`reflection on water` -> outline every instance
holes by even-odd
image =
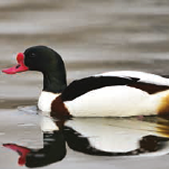
[[[0,43],[1,47],[0,64],[1,69],[11,65],[15,62],[15,55],[30,46],[42,44],[49,46],[58,51],[62,56],[66,63],[67,72],[69,81],[89,75],[107,71],[132,69],[167,75],[169,71],[168,65],[169,61],[169,0],[66,0],[62,1],[44,0],[7,0],[9,1],[0,0]],[[27,166],[29,167],[46,165],[63,159],[66,155],[65,142],[69,147],[77,152],[96,155],[100,153],[102,155],[128,155],[133,153],[144,155],[160,155],[168,153],[168,142],[164,138],[169,138],[169,124],[167,119],[157,118],[146,118],[142,121],[135,119],[75,119],[64,122],[57,123],[60,127],[60,131],[55,131],[51,133],[43,132],[43,148],[39,149],[38,137],[34,138],[39,132],[37,128],[33,127],[24,127],[27,123],[36,122],[35,117],[27,117],[27,111],[24,115],[13,110],[9,115],[4,109],[9,109],[27,105],[35,105],[36,99],[39,95],[41,80],[41,75],[30,72],[26,74],[21,74],[11,77],[1,74],[1,78],[0,85],[1,89],[0,96],[1,129],[0,134],[1,138],[1,142],[8,143],[7,139],[13,144],[6,144],[6,147],[16,150],[25,150],[23,154],[18,154],[22,157],[19,161],[20,165],[24,163],[24,157]],[[164,159],[143,161],[140,168],[144,168],[143,163],[149,164],[149,168],[153,165],[168,167],[168,160]],[[118,164],[114,159],[113,164],[120,165],[115,168],[138,168],[138,161],[134,161]],[[6,151],[1,150],[1,168],[5,168],[7,164],[6,161],[9,155],[3,156]],[[104,160],[97,159],[95,163],[101,168],[105,167]],[[73,155],[75,166],[78,157]],[[20,128],[16,127],[16,123],[21,123]],[[23,144],[30,148],[21,147],[17,147]],[[19,141],[26,137],[27,141]],[[13,165],[7,168],[14,168]],[[83,166],[89,167],[83,163]]]
[[[65,157],[66,153],[66,149],[64,137],[61,131],[55,131],[51,133],[44,133],[43,136],[43,148],[39,149],[32,149],[14,144],[4,144],[3,146],[13,150],[17,152],[19,154],[18,163],[20,165],[25,165],[28,167],[38,167],[53,163],[61,160]]]
[[[28,167],[36,167],[45,166],[62,160],[66,155],[66,143],[73,150],[77,152],[84,153],[89,155],[102,156],[112,156],[112,158],[115,156],[157,156],[167,154],[169,153],[169,124],[167,119],[163,119],[158,117],[145,117],[143,121],[136,118],[77,118],[69,120],[55,120],[48,117],[42,117],[43,122],[41,127],[43,131],[43,147],[38,149],[34,148],[34,149],[15,144],[16,143],[4,143],[3,146],[15,151],[19,154],[18,163],[20,165],[25,165]],[[54,130],[53,124],[57,127]]]

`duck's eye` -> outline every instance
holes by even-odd
[[[30,56],[32,58],[33,58],[37,55],[35,53],[31,53]]]

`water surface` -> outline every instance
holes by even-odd
[[[68,82],[88,75],[115,70],[138,70],[166,75],[168,74],[169,52],[169,2],[166,0],[102,0],[71,0],[57,1],[47,0],[49,1],[12,0],[4,1],[0,0],[0,64],[1,69],[16,63],[15,59],[17,52],[23,52],[27,47],[35,45],[46,45],[53,48],[62,55],[66,65]],[[34,149],[43,148],[43,136],[39,124],[39,117],[36,112],[29,109],[20,110],[19,106],[36,105],[37,99],[40,93],[42,86],[42,77],[39,73],[32,72],[28,72],[11,76],[1,74],[0,87],[1,87],[0,96],[0,143],[13,143]],[[160,168],[167,169],[169,165],[168,162],[168,155],[157,157],[140,157],[136,158],[122,157],[107,157],[89,156],[66,147],[67,151],[65,158],[61,161],[47,166],[46,168],[54,168],[58,167],[65,168],[112,168],[116,169],[125,168]],[[1,147],[0,156],[0,167],[9,169],[20,168],[17,163],[18,155],[8,149]],[[134,130],[136,125],[132,123],[134,119],[129,119],[131,127]],[[165,138],[168,133],[167,129],[161,133]],[[152,119],[153,125],[157,125],[158,119]],[[121,130],[128,127],[120,126]],[[168,120],[164,125],[168,127]],[[142,125],[146,124],[139,121]]]

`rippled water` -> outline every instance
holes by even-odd
[[[27,47],[40,44],[49,46],[53,48],[62,55],[66,65],[68,82],[81,77],[102,72],[113,70],[138,70],[156,73],[166,75],[168,74],[169,52],[169,2],[166,0],[119,0],[66,0],[62,1],[56,0],[40,0],[12,0],[4,1],[0,0],[0,49],[1,53],[0,58],[0,65],[1,69],[14,64],[16,54],[25,50]],[[22,111],[16,107],[20,106],[35,105],[41,89],[42,76],[38,73],[32,72],[19,74],[12,76],[1,74],[0,87],[1,87],[0,96],[0,143],[13,143],[34,149],[43,147],[43,136],[40,130],[39,123],[39,119],[35,112],[25,109]],[[148,168],[168,168],[168,156],[155,157],[151,158],[117,158],[88,156],[74,151],[68,148],[67,154],[62,161],[49,166],[46,168],[54,168],[58,167],[67,168],[84,168],[88,167],[109,168]],[[18,168],[17,161],[18,155],[13,152],[1,147],[0,156],[0,168]],[[132,119],[130,124],[133,129],[135,125],[131,125],[133,120]],[[156,119],[153,119],[154,125],[156,125]]]

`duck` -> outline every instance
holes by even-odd
[[[45,46],[33,46],[28,48],[22,53],[18,53],[16,59],[18,63],[16,66],[1,70],[7,74],[14,74],[27,71],[37,71],[43,73],[43,88],[38,100],[38,108],[43,112],[41,114],[58,118],[85,117],[120,117],[143,116],[159,115],[162,116],[169,114],[169,78],[154,74],[145,72],[124,70],[118,71],[112,71],[94,75],[75,80],[68,85],[66,79],[66,71],[63,59],[61,57],[56,51],[49,47]]]

